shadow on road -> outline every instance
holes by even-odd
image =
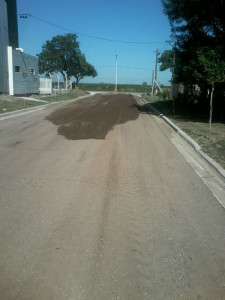
[[[137,108],[138,111],[143,114],[158,115],[158,114],[153,111],[150,104],[147,103],[142,105],[138,104],[133,104],[133,107]]]

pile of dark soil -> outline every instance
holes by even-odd
[[[98,94],[79,101],[56,110],[47,117],[47,119],[56,125],[58,125],[58,134],[62,135],[68,139],[72,140],[91,139],[104,139],[108,132],[113,129],[114,126],[118,124],[122,124],[128,121],[137,119],[140,112],[137,107],[137,103],[135,99],[132,95],[122,94],[114,94],[102,95]]]

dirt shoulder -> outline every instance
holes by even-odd
[[[0,97],[0,114],[4,114],[5,113],[33,107],[43,105],[54,102],[64,101],[73,99],[87,94],[86,92],[78,89],[76,89],[71,92],[66,94],[46,95],[37,95],[21,96],[12,96],[1,94]]]
[[[186,133],[198,143],[201,147],[203,151],[218,163],[225,169],[225,124],[217,121],[213,121],[211,129],[211,136],[210,134],[209,125],[207,117],[201,117],[192,115],[188,115],[175,109],[175,113],[173,113],[172,105],[173,107],[172,101],[166,100],[162,100],[158,97],[151,98],[147,96],[148,97],[144,97],[146,101],[150,103],[158,110],[167,117]]]

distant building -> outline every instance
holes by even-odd
[[[28,54],[23,53],[23,49],[19,48],[18,34],[17,13],[16,0],[0,0],[0,93],[8,93],[11,95],[39,93],[38,59],[37,57],[32,56]]]
[[[8,54],[9,76],[9,94],[11,95],[28,94],[39,93],[39,85],[38,64],[38,60],[36,57],[23,53],[22,49],[16,50],[9,46],[8,49]]]

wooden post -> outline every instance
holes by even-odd
[[[211,140],[211,126],[212,120],[213,106],[213,97],[214,87],[214,83],[213,81],[212,86],[210,98],[210,115],[209,124],[210,138]]]

